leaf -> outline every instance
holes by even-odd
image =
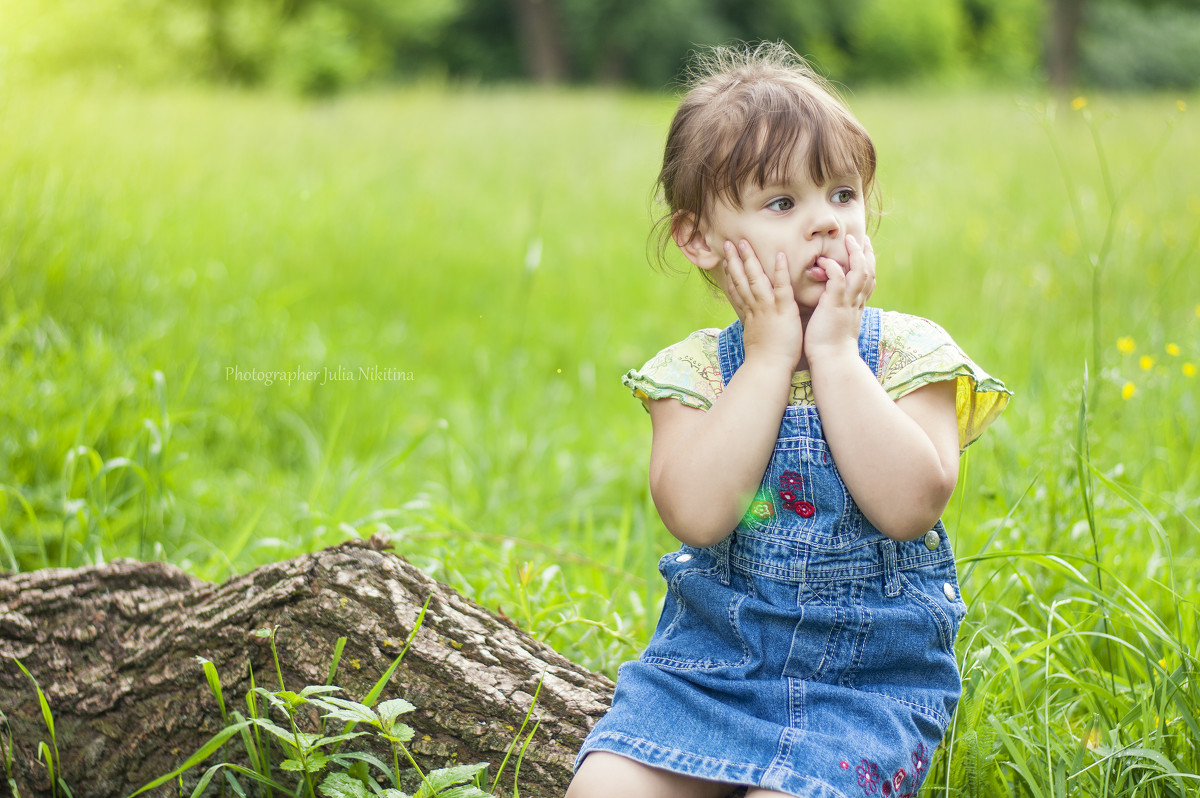
[[[421,789],[417,794],[416,798],[434,798],[449,788],[459,785],[472,780],[476,774],[488,767],[490,763],[478,763],[476,764],[437,769],[429,772]]]
[[[351,732],[333,736],[320,738],[314,742],[312,748],[321,748],[332,744],[362,736],[367,732]]]
[[[223,720],[228,723],[228,716],[219,677],[214,664],[210,660],[198,655],[195,659],[201,663],[203,670],[211,692],[217,699]]]
[[[399,715],[411,712],[415,710],[415,706],[403,699],[397,698],[382,702],[375,708],[383,722],[388,726],[393,724],[395,720]]]
[[[319,699],[314,699],[312,703],[337,713],[331,716],[352,722],[363,722],[378,726],[380,722],[374,710],[364,704],[335,697],[328,697]]]
[[[289,730],[281,727],[269,720],[260,718],[253,718],[249,722],[270,732],[291,747],[295,748],[296,742],[296,736]]]
[[[306,698],[315,694],[322,694],[336,692],[340,692],[342,688],[332,685],[311,685],[302,689],[299,695]]]
[[[387,788],[377,794],[382,798],[412,798],[410,795],[399,790],[391,788]]]
[[[370,793],[362,782],[343,773],[331,773],[318,787],[318,792],[330,798],[370,798]]]
[[[483,791],[479,788],[472,785],[466,785],[457,787],[437,793],[437,798],[495,798],[492,794]]]
[[[386,738],[394,742],[404,743],[409,741],[413,738],[415,733],[413,729],[406,724],[398,724],[391,730],[392,734],[384,734]]]
[[[361,765],[361,774],[363,778],[368,778],[367,765],[372,765],[389,777],[393,778],[392,768],[370,753],[364,752],[352,752],[343,754],[333,754],[331,760],[345,767],[347,762],[355,761]],[[356,770],[356,765],[351,765],[347,768],[352,772]]]
[[[288,709],[293,709],[307,703],[307,699],[303,696],[287,690],[281,690],[274,694],[278,698],[287,704]]]
[[[307,768],[307,772],[312,773],[318,773],[325,769],[329,762],[329,758],[325,755],[320,753],[310,753],[306,760]]]
[[[56,742],[53,716],[45,696],[36,680],[19,660],[13,656],[13,660],[21,670],[34,684],[38,697],[41,710],[45,724],[49,732],[52,742]]]
[[[344,636],[337,639],[332,657],[327,679],[327,682],[331,683],[335,680],[337,669],[347,640]]]

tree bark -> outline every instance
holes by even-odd
[[[1075,83],[1080,33],[1083,23],[1086,0],[1050,0],[1047,61],[1050,83],[1055,88],[1064,91],[1071,89]]]
[[[567,60],[556,0],[509,0],[515,19],[517,38],[527,75],[536,82],[546,84],[563,82],[567,75]]]
[[[39,684],[53,713],[62,776],[77,798],[122,797],[177,767],[223,726],[197,657],[211,659],[220,675],[227,707],[245,712],[251,666],[257,685],[279,689],[269,642],[253,632],[277,626],[276,642],[285,686],[292,690],[326,682],[337,637],[348,637],[334,682],[344,689],[340,696],[360,701],[399,654],[428,599],[428,609],[401,664],[380,698],[404,697],[418,708],[403,719],[417,731],[411,745],[423,769],[489,761],[494,774],[541,687],[531,720],[541,720],[521,766],[518,785],[522,796],[560,798],[569,782],[573,755],[590,727],[610,703],[613,685],[606,677],[591,673],[385,550],[387,541],[380,535],[365,543],[349,543],[261,568],[218,585],[201,581],[168,564],[125,561],[73,570],[51,569],[0,577],[0,705],[9,725],[0,732],[13,745],[12,777],[22,797],[50,795],[49,773],[37,755],[39,741],[51,742],[34,686],[11,658],[19,658]],[[500,794],[511,794],[513,761],[508,763]],[[190,773],[192,784],[207,766],[221,760],[215,757]],[[229,754],[240,749],[235,736]]]

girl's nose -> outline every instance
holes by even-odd
[[[828,212],[824,212],[818,214],[812,218],[809,227],[808,238],[811,239],[820,236],[825,236],[836,237],[840,230],[836,216]]]

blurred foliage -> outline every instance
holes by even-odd
[[[435,78],[469,82],[506,82],[539,77],[524,55],[542,43],[563,56],[565,77],[574,82],[635,85],[659,89],[673,84],[689,50],[700,44],[736,40],[784,39],[837,79],[853,83],[962,80],[1017,83],[1040,80],[1050,0],[764,0],[751,4],[728,0],[303,0],[0,0],[0,76],[14,79],[47,74],[115,74],[137,82],[195,80],[282,87],[310,94],[326,94],[374,80]],[[1195,0],[1109,0],[1090,4],[1082,33],[1083,75],[1097,87],[1194,87],[1200,80],[1200,3]]]
[[[1123,89],[1158,88],[1184,89],[1195,87],[1200,80],[1200,4],[1192,3],[1187,7],[1157,3],[1146,9],[1115,2],[1104,2],[1094,6],[1082,49],[1082,69],[1086,80],[1093,84]]]

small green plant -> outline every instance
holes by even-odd
[[[57,798],[60,789],[68,798],[73,798],[73,793],[61,776],[61,761],[53,716],[48,702],[37,681],[19,660],[14,657],[14,661],[23,673],[33,682],[50,739],[49,745],[44,741],[39,741],[37,752],[39,760],[46,764],[51,783],[51,795]],[[11,749],[5,756],[6,771],[10,771]],[[9,783],[15,796],[17,792],[10,776]]]
[[[533,710],[532,705],[489,790],[483,789],[489,762],[422,771],[406,745],[416,735],[413,728],[399,719],[416,708],[400,697],[376,703],[382,691],[401,662],[423,620],[425,607],[401,652],[361,702],[336,696],[342,689],[334,684],[310,685],[297,692],[285,688],[275,641],[276,629],[261,629],[255,634],[269,640],[280,689],[272,691],[257,685],[251,668],[251,686],[246,696],[247,715],[228,709],[218,673],[212,662],[198,657],[211,691],[218,703],[225,726],[175,770],[141,787],[134,797],[174,780],[220,751],[222,761],[206,768],[190,795],[197,798],[220,776],[223,796],[227,787],[239,796],[247,796],[247,784],[258,784],[264,795],[273,796],[276,792],[296,798],[371,798],[491,798],[513,749],[524,739],[514,772],[519,773],[520,762],[537,726],[524,735]],[[365,750],[342,751],[343,744],[355,739],[372,737],[385,742],[392,755],[390,765]],[[226,760],[225,748],[235,736],[241,739],[249,768]],[[346,638],[338,638],[327,680],[333,682]],[[399,788],[412,773],[421,786],[411,795]],[[315,732],[304,728],[314,711],[321,717]],[[328,729],[332,723],[342,723],[340,730]]]

